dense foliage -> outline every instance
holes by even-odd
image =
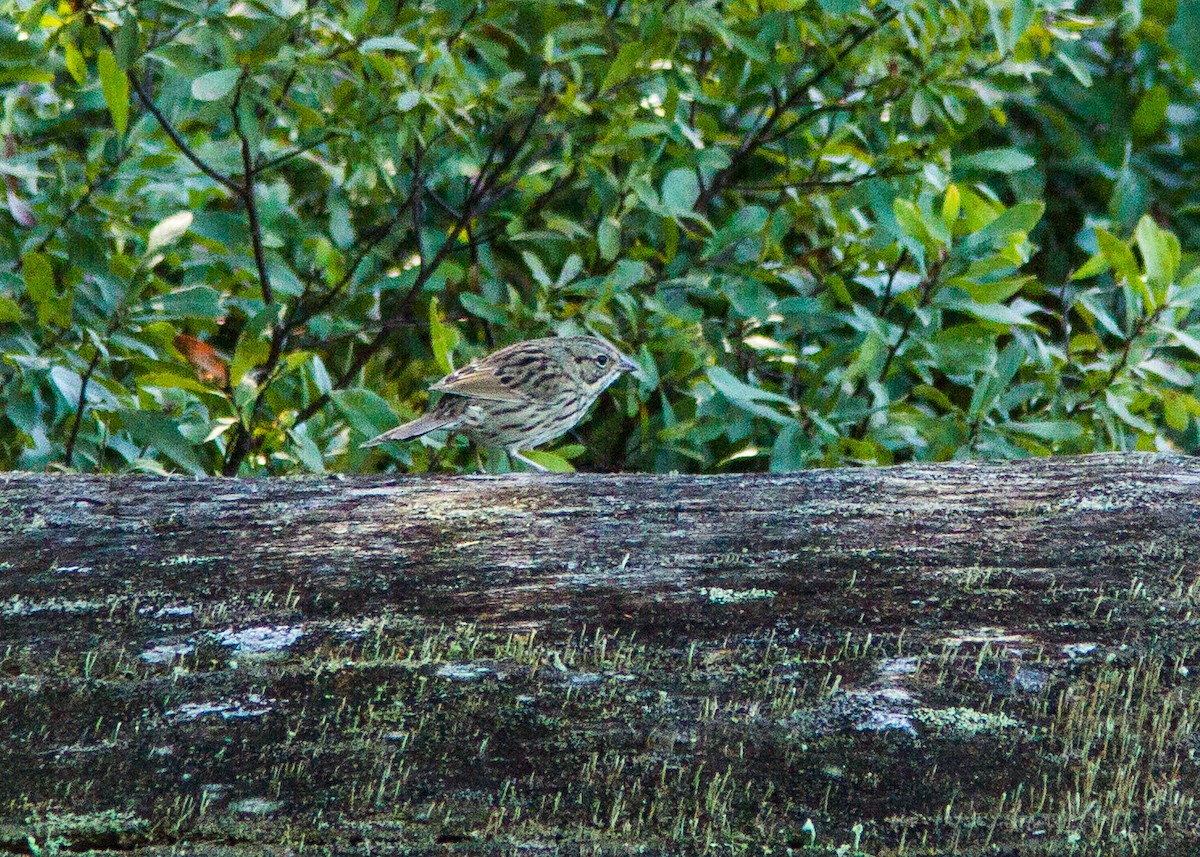
[[[558,452],[586,469],[675,470],[756,469],[1197,445],[1200,275],[1191,253],[1200,241],[1200,94],[1200,2],[1077,5],[1066,0],[704,0],[313,2],[298,0],[141,0],[136,4],[0,0],[0,83],[7,210],[0,213],[0,467],[236,473],[475,467],[465,444],[409,443],[362,451],[358,443],[423,409],[429,383],[472,357],[524,337],[590,331],[609,337],[641,363]]]

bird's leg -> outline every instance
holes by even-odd
[[[548,468],[526,457],[515,447],[507,448],[509,455],[534,469],[535,471],[543,473],[548,472]]]

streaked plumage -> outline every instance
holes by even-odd
[[[515,344],[458,369],[429,388],[444,395],[428,413],[362,444],[367,447],[393,440],[408,440],[438,429],[461,432],[480,445],[505,449],[511,456],[538,470],[546,469],[521,454],[558,437],[578,423],[601,392],[626,371],[637,366],[606,341],[595,337],[581,336],[529,340]]]

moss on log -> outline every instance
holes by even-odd
[[[720,477],[609,476],[243,480],[6,474],[0,486],[0,850],[167,850],[182,844],[216,854],[238,844],[283,853],[301,845],[367,853],[740,853],[831,852],[846,844],[877,854],[1006,849],[1041,854],[1099,842],[1111,849],[1170,847],[1200,835],[1196,609],[1200,600],[1200,462],[1175,456],[1129,455]]]

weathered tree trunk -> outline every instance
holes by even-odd
[[[413,854],[454,842],[467,854],[543,842],[545,853],[577,853],[578,843],[655,851],[842,844],[860,836],[865,851],[1003,846],[1051,850],[1073,840],[1148,845],[1198,834],[1197,605],[1200,592],[1200,462],[1179,457],[1127,456],[718,477],[616,476],[207,480],[12,474],[0,477],[0,766],[0,849],[64,840],[76,848],[243,842],[285,850],[302,842]]]

